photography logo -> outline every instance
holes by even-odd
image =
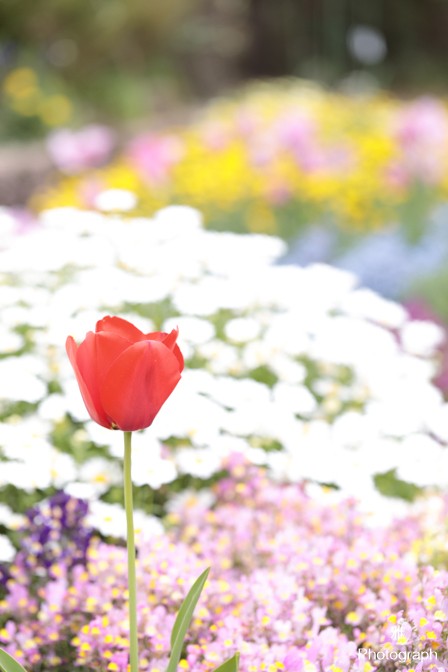
[[[406,643],[407,639],[404,630],[404,624],[405,622],[403,618],[399,620],[398,624],[392,626],[392,632],[391,637],[393,641],[399,644]]]
[[[366,661],[383,661],[412,662],[428,660],[436,661],[438,656],[436,651],[432,650],[426,651],[412,648],[413,639],[418,643],[418,637],[414,637],[414,629],[405,619],[401,618],[396,624],[392,624],[388,634],[391,641],[385,643],[382,650],[376,651],[369,648],[358,648],[358,659]],[[445,667],[437,667],[437,672],[445,672]]]

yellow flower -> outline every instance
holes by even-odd
[[[16,99],[22,99],[27,98],[35,93],[37,89],[37,77],[33,70],[25,67],[13,70],[5,79],[3,83],[3,89],[6,94]]]
[[[62,95],[53,95],[43,100],[39,107],[39,114],[45,124],[49,126],[59,126],[67,123],[72,115],[72,105],[68,98]]]

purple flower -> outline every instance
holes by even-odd
[[[62,492],[58,492],[50,498],[46,504],[31,508],[25,514],[27,521],[21,531],[23,535],[20,543],[22,550],[19,554],[20,559],[27,568],[43,567],[49,569],[55,562],[64,560],[68,567],[78,563],[85,563],[87,551],[93,531],[85,525],[85,520],[88,513],[88,503],[70,496]]]

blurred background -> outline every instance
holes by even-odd
[[[99,120],[120,125],[126,122],[149,121],[158,113],[179,113],[179,108],[228,92],[241,83],[254,78],[300,77],[347,89],[384,87],[407,97],[429,92],[443,94],[446,86],[445,67],[448,49],[445,38],[448,18],[448,8],[445,0],[430,0],[423,4],[415,0],[398,0],[394,3],[342,0],[279,0],[275,5],[267,0],[170,0],[148,4],[130,0],[93,0],[82,4],[70,1],[43,0],[38,10],[32,0],[4,0],[0,8],[1,63],[3,84],[2,138],[6,140],[42,137],[52,127],[68,123],[76,125]],[[10,75],[20,68],[28,68],[34,72],[22,81],[21,96]]]
[[[137,214],[149,215],[169,203],[189,204],[202,210],[208,228],[279,235],[287,241],[291,251],[284,261],[303,264],[321,260],[358,273],[363,284],[390,298],[406,301],[416,316],[429,317],[444,325],[448,318],[446,261],[448,254],[446,197],[448,188],[448,118],[446,102],[448,3],[444,0],[397,0],[393,3],[356,0],[169,0],[147,3],[131,0],[58,1],[4,0],[0,6],[0,203],[24,224],[48,207],[71,206],[92,209],[97,194],[107,188],[128,189],[138,196]]]

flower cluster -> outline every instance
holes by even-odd
[[[221,226],[223,217],[230,217],[238,230],[274,233],[289,237],[310,217],[331,213],[340,224],[360,230],[375,228],[394,219],[404,203],[413,206],[417,197],[432,203],[447,193],[448,141],[448,116],[444,105],[436,99],[424,98],[405,104],[383,94],[372,98],[356,99],[320,89],[315,85],[296,80],[266,85],[252,85],[239,96],[212,102],[193,123],[182,129],[145,134],[132,140],[119,157],[103,169],[87,172],[78,179],[68,178],[33,202],[39,208],[66,205],[93,207],[98,192],[110,189],[129,189],[139,196],[138,212],[147,214],[171,203],[185,203],[203,210],[207,224]],[[68,174],[79,170],[77,157],[70,165],[63,144],[51,143],[51,150],[57,164]]]
[[[377,490],[410,498],[420,487],[445,485],[448,472],[446,447],[448,406],[431,380],[438,368],[434,356],[445,335],[440,327],[426,320],[410,320],[403,307],[357,285],[354,275],[322,264],[301,268],[276,263],[287,250],[280,238],[254,234],[245,236],[203,230],[196,210],[172,206],[161,211],[152,219],[128,219],[71,209],[47,211],[27,234],[10,236],[9,245],[0,251],[0,460],[0,499],[6,507],[0,523],[12,527],[12,515],[51,494],[53,487],[92,501],[90,524],[105,535],[124,536],[125,520],[122,499],[121,436],[90,421],[63,346],[68,333],[79,342],[103,314],[118,315],[131,321],[144,332],[179,330],[179,344],[187,362],[181,381],[149,429],[134,433],[132,458],[138,529],[160,531],[160,522],[148,513],[163,514],[169,490],[196,489],[220,478],[223,460],[232,452],[242,452],[253,464],[266,465],[275,478],[330,484],[360,499],[364,508],[389,517],[391,509],[404,503],[382,498]],[[399,482],[399,491],[391,490],[390,480],[394,473]],[[13,551],[7,546],[3,558]]]
[[[16,528],[16,541],[20,549],[18,555],[7,537],[3,537],[6,543],[1,553],[1,558],[10,560],[16,555],[16,561],[35,577],[54,577],[60,574],[58,563],[62,562],[69,568],[76,564],[85,564],[87,550],[94,531],[87,525],[88,505],[85,501],[74,498],[61,491],[41,503],[27,510],[24,516],[13,515],[8,506],[2,505],[2,522]],[[11,577],[8,563],[1,563],[0,568],[0,584],[5,586]]]
[[[63,492],[58,492],[40,505],[33,507],[26,512],[24,524],[20,529],[21,536],[20,543],[21,550],[19,562],[30,571],[36,572],[37,568],[48,570],[52,568],[55,563],[62,561],[69,567],[78,563],[85,564],[87,551],[93,532],[86,524],[88,505],[85,501],[74,498]]]
[[[89,125],[78,131],[71,131],[67,129],[60,129],[50,134],[47,139],[47,149],[55,165],[67,174],[77,173],[89,168],[98,166],[106,162],[109,158],[115,143],[114,133],[108,127],[96,125]]]
[[[265,470],[250,464],[239,454],[231,454],[225,462],[226,476],[209,491],[173,498],[167,519],[168,533],[139,540],[137,566],[140,666],[152,672],[165,667],[169,653],[169,636],[177,610],[195,578],[210,564],[214,568],[195,612],[180,668],[205,672],[236,650],[241,651],[241,672],[296,670],[303,672],[355,672],[374,670],[373,653],[386,664],[385,670],[414,668],[417,653],[423,671],[435,663],[442,666],[448,662],[446,646],[448,614],[448,572],[419,564],[415,548],[430,519],[415,512],[383,529],[370,529],[353,499],[343,499],[328,491],[317,501],[299,485],[270,481]],[[122,672],[126,669],[129,644],[127,637],[126,550],[94,539],[88,548],[86,567],[77,564],[69,569],[63,560],[56,564],[60,569],[36,587],[19,554],[12,566],[5,597],[0,604],[0,643],[30,670],[65,669],[70,665]],[[438,514],[447,513],[443,501]],[[391,662],[383,660],[387,651]]]

